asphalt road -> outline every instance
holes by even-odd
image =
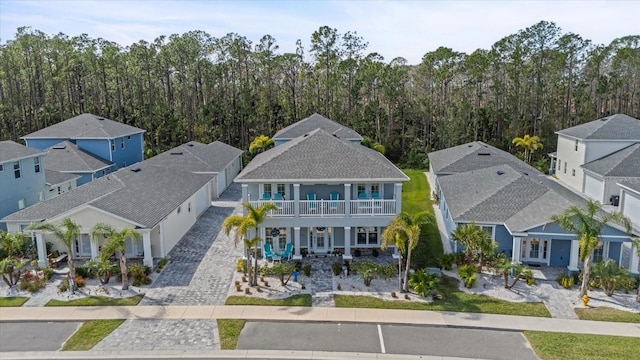
[[[27,351],[55,351],[61,349],[63,343],[79,328],[82,322],[4,322],[0,326],[0,352]]]
[[[238,342],[238,350],[295,350],[382,353],[413,355],[428,355],[503,360],[538,360],[525,337],[520,332],[430,326],[339,323],[288,323],[248,322],[242,332]]]

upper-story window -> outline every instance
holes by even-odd
[[[574,151],[578,151],[578,145],[579,141],[577,140],[575,140]]]
[[[14,171],[14,175],[16,179],[17,179],[21,178],[20,161],[15,161],[13,165]]]
[[[558,172],[561,168],[561,161],[562,160],[558,159],[557,166],[557,167]]]
[[[357,186],[357,193],[358,197],[361,197],[360,193],[361,194],[365,194],[366,196],[366,185],[363,183],[358,183]]]
[[[129,136],[131,135],[127,136],[127,140],[131,140],[131,136]]]
[[[111,151],[114,152],[115,150],[115,140],[110,140]]]
[[[576,177],[575,176],[576,172],[575,169],[572,169],[572,176]]]
[[[263,197],[266,198],[270,199],[272,194],[271,184],[263,184]]]
[[[285,184],[277,184],[277,193],[284,197],[285,195]]]
[[[121,141],[121,148],[124,149],[125,147],[124,138],[122,138]]]
[[[4,164],[0,164],[0,172],[4,171]]]
[[[567,172],[567,164],[565,161],[563,171],[565,175]]]
[[[37,158],[34,158],[34,165],[35,173],[40,173],[40,161],[39,157],[35,157]]]

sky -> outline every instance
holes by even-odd
[[[0,45],[14,39],[17,27],[28,26],[52,36],[61,32],[70,36],[86,33],[92,38],[103,38],[125,47],[141,40],[152,41],[160,35],[182,34],[192,30],[202,30],[217,38],[233,32],[257,44],[262,36],[268,34],[276,39],[280,53],[295,52],[296,40],[300,39],[308,52],[312,32],[325,25],[337,29],[338,33],[355,32],[369,44],[366,53],[379,52],[387,62],[396,57],[405,57],[410,65],[419,63],[425,53],[444,46],[469,54],[478,48],[487,49],[501,39],[544,20],[554,22],[566,33],[575,33],[597,44],[607,44],[617,38],[628,35],[640,35],[640,26],[636,20],[640,11],[640,1],[633,0],[621,1],[542,1],[428,1],[408,0],[386,1],[353,0],[317,1],[287,1],[199,0],[165,1],[104,0],[100,1],[78,0],[67,1],[49,0],[30,1],[22,0],[0,0]]]

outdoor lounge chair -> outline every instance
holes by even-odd
[[[285,259],[288,260],[291,258],[292,254],[293,247],[293,243],[287,243],[285,247],[285,251],[281,253],[277,255],[279,255],[281,259]]]
[[[273,196],[273,200],[275,200],[279,201],[283,200],[283,198],[282,194],[278,193],[275,193]]]
[[[331,200],[329,205],[331,210],[334,211],[338,210],[339,206],[339,201],[338,203],[339,197],[339,193],[337,192],[334,192],[330,193],[330,200]]]
[[[307,196],[307,200],[310,200],[308,208],[310,212],[315,212],[317,209],[318,205],[316,201],[316,194],[314,193],[308,193]]]
[[[264,192],[262,196],[262,200],[270,200],[271,198],[271,193],[269,192]]]
[[[264,258],[268,260],[272,259],[277,255],[272,252],[272,249],[271,244],[267,243],[265,243],[264,246]]]

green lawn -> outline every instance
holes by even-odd
[[[400,309],[415,310],[447,311],[458,312],[482,313],[543,317],[551,317],[550,313],[543,303],[519,303],[511,302],[480,295],[464,293],[458,290],[457,285],[457,280],[443,275],[441,290],[444,299],[428,303],[405,301],[397,301],[383,300],[378,298],[366,296],[336,295],[334,297],[336,307]]]
[[[235,350],[237,346],[237,342],[240,334],[246,322],[245,320],[235,319],[218,319],[217,322],[220,341],[220,345],[222,350]]]
[[[103,339],[122,324],[126,320],[94,320],[85,323],[67,340],[62,349],[64,351],[83,351],[92,349],[95,345]]]
[[[579,319],[586,320],[606,321],[615,322],[640,323],[640,314],[626,311],[603,307],[598,308],[574,309]]]
[[[29,297],[0,297],[0,307],[18,307],[22,306],[25,302],[29,300]]]
[[[637,358],[640,353],[640,342],[638,338],[613,336],[563,333],[530,331],[525,331],[524,335],[528,339],[537,355],[543,360],[597,360],[632,359]]]
[[[66,301],[53,299],[48,302],[45,306],[135,306],[141,301],[144,296],[143,294],[138,295],[126,298],[115,298],[99,296],[95,296]]]
[[[229,296],[226,300],[225,305],[254,305],[277,306],[312,306],[312,300],[311,295],[307,294],[299,294],[287,298],[279,299],[266,299],[257,297],[243,296]]]
[[[402,171],[412,180],[403,184],[402,201],[402,210],[412,215],[425,211],[431,214],[434,214],[432,203],[430,199],[431,190],[423,170],[416,170],[406,169]],[[423,226],[421,230],[420,240],[417,246],[412,252],[412,267],[419,268],[438,266],[438,260],[443,253],[443,248],[438,229],[436,223],[431,225]]]

